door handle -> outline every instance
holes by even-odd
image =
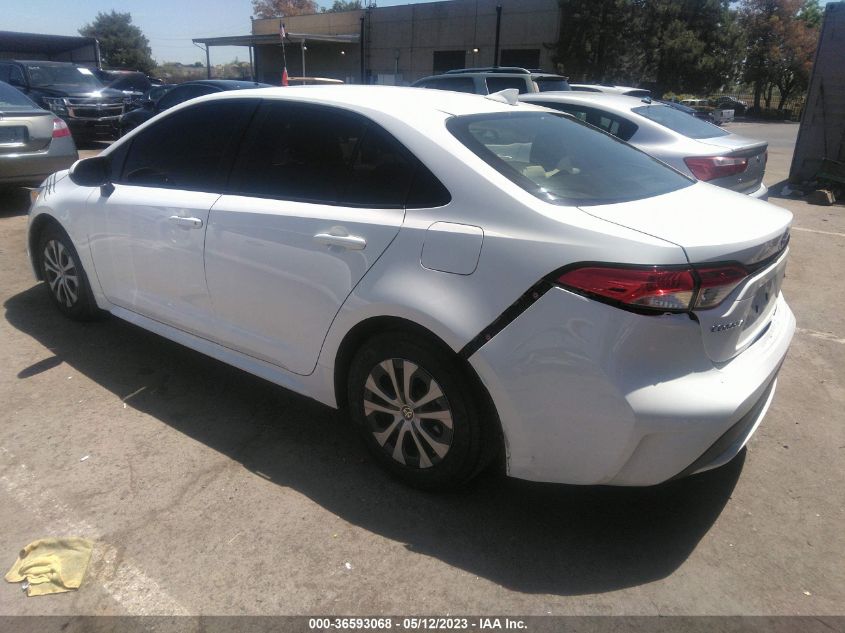
[[[177,216],[173,215],[175,216],[170,216],[169,220],[179,226],[190,228],[198,229],[203,226],[203,222],[200,218],[192,217],[187,217]]]
[[[328,246],[336,246],[344,248],[348,250],[363,250],[366,246],[366,241],[363,237],[351,235],[335,235],[328,233],[318,233],[312,237],[315,242]]]

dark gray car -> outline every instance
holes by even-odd
[[[52,172],[67,168],[78,159],[77,149],[66,123],[52,113],[41,108],[15,88],[0,81],[0,187],[11,185],[38,185]]]

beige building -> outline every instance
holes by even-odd
[[[422,77],[456,68],[493,65],[496,30],[496,5],[502,5],[499,65],[553,70],[552,53],[558,38],[560,11],[557,0],[450,0],[390,7],[381,7],[355,11],[254,20],[250,35],[210,38],[198,38],[193,41],[207,46],[224,45],[249,46],[257,80],[276,84],[280,82],[283,60],[279,26],[284,23],[287,35],[284,50],[289,76],[316,76],[340,79],[352,83],[373,83],[407,85]]]

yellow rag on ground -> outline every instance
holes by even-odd
[[[17,582],[28,581],[27,595],[32,596],[52,594],[78,589],[82,582],[90,560],[93,544],[90,540],[78,537],[50,538],[37,540],[29,544],[20,552],[17,560],[5,577],[7,582]]]

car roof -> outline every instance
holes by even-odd
[[[39,60],[30,60],[8,59],[0,59],[0,62],[12,62],[24,65],[36,64],[42,66],[60,66],[71,65],[77,67],[82,66],[73,62],[65,61]]]
[[[407,119],[409,111],[424,109],[457,116],[463,115],[502,112],[512,112],[518,108],[532,109],[529,104],[513,106],[484,96],[466,93],[418,88],[375,85],[342,84],[344,85],[321,85],[274,87],[220,94],[202,98],[233,98],[249,96],[284,99],[289,98],[319,104],[354,108],[363,110],[376,111],[401,119]]]
[[[538,103],[545,101],[598,106],[625,111],[644,104],[659,105],[666,105],[652,99],[641,97],[635,97],[614,93],[567,91],[548,91],[550,92],[535,93],[520,95],[518,99]]]
[[[242,89],[259,88],[265,88],[269,86],[269,84],[263,84],[258,82],[238,80],[206,79],[201,79],[199,80],[193,80],[174,85],[205,85],[217,87],[226,90],[234,89],[238,88]]]

